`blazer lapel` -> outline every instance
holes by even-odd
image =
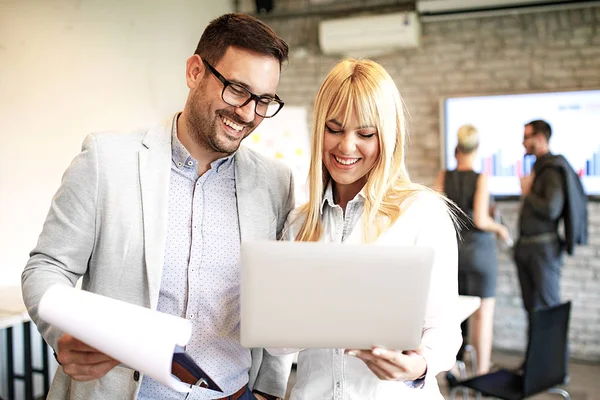
[[[173,119],[163,125],[152,129],[147,134],[143,141],[145,148],[139,152],[139,166],[144,230],[144,247],[150,304],[151,309],[156,309],[160,288],[167,228],[171,155],[171,131]]]
[[[244,147],[240,147],[236,153],[235,158],[235,175],[237,201],[241,240],[243,241],[252,240],[264,240],[269,238],[269,199],[266,187],[265,174],[261,172],[262,166],[257,164],[255,159],[252,158],[249,150]]]

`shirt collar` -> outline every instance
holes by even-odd
[[[234,161],[233,162],[235,153],[234,153],[230,155],[216,160],[211,163],[211,169],[212,169],[218,173],[225,171],[226,171],[233,165]]]
[[[327,184],[323,197],[321,204],[321,213],[322,215],[326,204],[328,204],[331,208],[336,206],[333,196],[332,180],[330,179]],[[348,204],[358,203],[363,205],[366,198],[365,193],[365,189],[364,186],[361,190]]]
[[[323,197],[321,205],[321,215],[322,213],[326,203],[328,203],[331,207],[335,206],[335,203],[333,197],[332,185],[332,181],[330,179],[326,187]]]
[[[177,123],[180,113],[174,120],[172,127],[172,160],[176,167],[181,170],[188,169],[193,169],[197,170],[198,166],[198,162],[193,158],[185,147],[178,138]],[[211,169],[218,173],[226,170],[233,165],[233,161],[235,153],[230,155],[216,160],[211,163]]]

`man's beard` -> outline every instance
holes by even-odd
[[[189,134],[193,141],[209,150],[219,153],[228,154],[232,154],[239,148],[241,141],[251,133],[256,127],[256,122],[246,123],[239,118],[234,112],[227,109],[218,110],[214,115],[209,115],[210,109],[209,104],[200,99],[196,94],[189,105],[188,122],[188,128]],[[221,115],[242,126],[245,131],[243,136],[239,138],[232,138],[222,129],[221,124],[222,124]]]

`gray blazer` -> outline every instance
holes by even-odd
[[[159,293],[166,237],[171,159],[171,119],[163,125],[126,134],[97,133],[89,135],[84,141],[81,152],[71,163],[53,200],[41,234],[22,275],[23,297],[31,317],[47,342],[55,349],[61,332],[39,319],[37,309],[40,298],[48,287],[57,283],[72,286],[82,277],[82,289],[156,310]],[[288,213],[294,206],[292,171],[279,162],[264,157],[244,147],[240,147],[235,156],[236,187],[240,228],[242,240],[274,240],[279,237]],[[116,367],[104,377],[90,382],[73,381],[58,367],[48,399],[135,399],[142,379],[134,380],[134,371],[123,367]],[[262,349],[253,349],[249,381],[250,388],[283,397],[291,366],[290,357],[274,357]]]

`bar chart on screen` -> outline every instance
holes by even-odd
[[[588,195],[600,195],[600,90],[510,94],[466,97],[449,97],[441,100],[442,129],[441,136],[445,145],[442,151],[442,163],[449,169],[453,169],[456,165],[454,153],[457,142],[457,131],[463,124],[473,124],[479,132],[479,146],[475,163],[475,169],[488,175],[490,192],[497,196],[520,196],[519,178],[530,174],[535,162],[535,155],[526,155],[523,145],[524,125],[532,120],[543,119],[551,125],[550,152],[564,155],[581,178],[585,190]]]

